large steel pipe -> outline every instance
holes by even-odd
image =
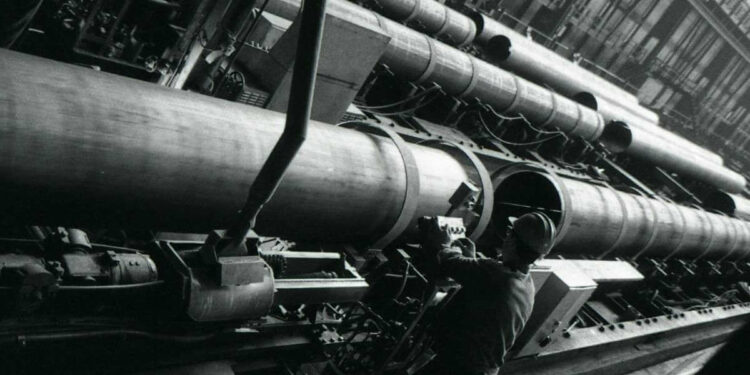
[[[432,36],[450,45],[461,47],[472,43],[476,34],[476,25],[471,19],[451,8],[432,0],[374,0],[376,8],[385,16],[397,22],[408,22],[420,31]]]
[[[531,210],[542,210],[548,212],[558,226],[558,236],[554,251],[562,253],[589,254],[608,257],[619,256],[641,256],[695,258],[700,257],[738,259],[746,256],[750,250],[750,223],[700,209],[688,207],[618,191],[613,188],[555,176],[542,170],[518,164],[500,171],[496,176],[495,207],[492,221],[502,226],[508,216],[516,217]]]
[[[593,73],[581,67],[497,21],[479,12],[473,12],[469,15],[477,25],[477,43],[483,46],[487,57],[504,69],[510,70],[534,82],[547,84],[562,94],[568,96],[572,96],[581,92],[589,92],[616,103],[624,103],[637,106],[638,100],[636,96],[627,92]],[[649,114],[642,114],[658,120],[658,116],[652,112]]]
[[[451,95],[467,98],[475,97],[492,106],[498,111],[519,113],[539,126],[555,126],[569,134],[576,135],[588,140],[596,140],[603,130],[603,119],[594,111],[571,100],[496,67],[488,63],[383,17],[378,17],[381,27],[393,37],[380,61],[391,68],[393,72],[405,80],[421,83],[435,82]]]
[[[743,176],[729,169],[705,159],[691,152],[637,127],[630,126],[621,122],[609,122],[601,138],[602,143],[616,145],[612,147],[621,147],[625,145],[625,153],[635,158],[663,168],[688,178],[702,182],[731,193],[737,193],[744,190],[747,181]]]
[[[283,114],[120,77],[0,49],[0,168],[0,216],[14,216],[15,222],[81,226],[143,228],[196,232],[225,226],[241,208],[250,185],[283,130]],[[312,121],[307,139],[272,199],[258,217],[257,233],[298,239],[355,242],[369,240],[390,229],[404,205],[406,183],[404,159],[390,139]],[[417,145],[410,145],[421,180],[415,216],[443,214],[451,207],[448,201],[461,182],[468,179],[465,167],[447,152]]]
[[[594,110],[519,77],[398,23],[344,0],[330,0],[328,11],[358,23],[365,23],[380,27],[392,38],[379,62],[386,64],[399,78],[420,84],[434,82],[441,86],[444,91],[451,95],[464,98],[476,98],[502,112],[518,112],[539,126],[554,126],[569,134],[589,140],[596,140],[602,133],[604,126],[603,119]],[[288,10],[289,4],[295,0],[280,0],[285,5],[278,12],[294,13]]]
[[[630,128],[637,128],[659,139],[663,142],[675,145],[680,153],[687,153],[695,155],[718,165],[723,165],[723,158],[719,155],[700,146],[684,138],[661,127],[656,123],[644,119],[619,106],[614,105],[606,100],[598,98],[595,95],[587,93],[582,93],[574,97],[574,99],[590,108],[597,110],[602,116],[606,123],[617,121],[626,123]]]

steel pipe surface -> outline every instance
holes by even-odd
[[[484,47],[485,53],[490,61],[537,83],[549,85],[562,94],[569,97],[582,92],[589,92],[618,103],[626,103],[630,105],[637,105],[638,101],[637,97],[631,94],[593,73],[581,67],[497,21],[479,12],[472,12],[470,16],[477,26],[477,35],[476,42]],[[657,122],[659,117],[652,112],[649,116],[654,117]]]
[[[6,50],[0,50],[0,162],[0,214],[13,217],[13,222],[100,227],[149,228],[153,230],[198,231],[225,227],[241,208],[250,185],[283,130],[284,114],[155,85]],[[397,148],[390,139],[311,121],[308,137],[273,198],[259,215],[256,232],[295,239],[353,242],[374,238],[389,229],[401,212],[406,187],[405,164]],[[420,182],[419,198],[412,230],[419,216],[443,214],[450,208],[449,198],[473,170],[443,150],[409,144],[418,167]]]
[[[658,138],[663,142],[675,145],[680,152],[685,152],[696,155],[708,161],[719,165],[723,165],[723,159],[721,156],[661,127],[656,123],[644,119],[635,115],[621,107],[588,93],[583,93],[573,97],[576,101],[590,108],[597,110],[602,116],[606,123],[617,121],[623,122],[632,127],[637,128]]]
[[[540,169],[531,168],[521,163],[500,170],[495,179],[495,209],[493,219],[494,225],[502,225],[509,216],[516,217],[533,210],[543,210],[550,214],[558,228],[558,237],[553,251],[560,253],[589,254],[608,257],[621,256],[642,256],[696,258],[700,257],[737,259],[745,257],[750,250],[750,223],[700,209],[688,207],[618,191],[612,188],[559,177]]]
[[[589,140],[596,140],[601,134],[604,127],[603,118],[593,110],[540,86],[528,81],[407,27],[347,1],[341,0],[330,0],[329,5],[329,12],[357,23],[365,23],[382,28],[392,38],[379,62],[388,66],[399,78],[419,84],[436,83],[448,94],[463,98],[476,98],[502,112],[519,113],[539,126],[554,126],[569,134]],[[280,0],[287,4],[294,0]]]
[[[690,151],[641,129],[618,121],[608,123],[601,138],[602,144],[613,144],[620,148],[625,143],[625,153],[633,157],[678,174],[713,186],[719,189],[732,193],[737,193],[744,190],[747,181],[743,176],[727,168],[707,160]]]
[[[471,19],[451,8],[432,0],[375,0],[374,2],[380,13],[397,22],[407,22],[418,30],[432,36],[450,45],[461,47],[472,43],[476,34],[476,25]]]

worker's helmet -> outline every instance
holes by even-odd
[[[540,258],[548,254],[553,246],[556,234],[556,228],[554,223],[546,214],[538,212],[533,212],[522,215],[513,222],[512,230],[520,242],[524,244],[526,250],[531,252],[536,258]]]

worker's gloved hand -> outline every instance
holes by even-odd
[[[445,228],[441,228],[438,224],[435,217],[423,217],[418,220],[418,224],[420,235],[420,243],[426,250],[437,252],[450,247],[452,240],[450,233]]]
[[[458,247],[464,257],[476,258],[476,245],[471,239],[467,238],[461,238],[454,241],[451,246],[455,248]]]
[[[474,243],[470,239],[466,238],[461,238],[452,242],[451,246],[447,246],[440,250],[437,254],[437,260],[439,265],[444,261],[450,259],[459,257],[476,259],[476,247]]]
[[[437,260],[439,264],[444,260],[453,258],[458,256],[459,257],[463,255],[462,248],[455,246],[448,246],[450,247],[445,247],[437,252]]]

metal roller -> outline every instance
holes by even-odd
[[[284,114],[155,85],[113,75],[0,49],[0,158],[1,192],[0,212],[18,222],[97,227],[148,228],[153,230],[198,231],[224,227],[243,205],[249,187],[283,129]],[[308,137],[272,199],[258,217],[257,233],[296,239],[336,242],[363,242],[378,237],[391,228],[403,209],[407,182],[405,159],[390,139],[332,125],[311,122]],[[443,150],[410,144],[419,177],[418,203],[412,224],[406,231],[413,230],[418,216],[444,214],[450,207],[449,198],[474,170]]]
[[[593,110],[526,80],[519,77],[398,23],[349,2],[341,0],[332,0],[328,11],[340,17],[352,19],[357,18],[353,22],[373,22],[391,36],[391,40],[380,60],[402,79],[420,84],[434,82],[441,86],[446,93],[463,98],[476,98],[500,111],[507,112],[517,112],[539,125],[554,126],[569,134],[589,140],[596,140],[602,133],[604,126],[603,119]],[[283,0],[286,5],[291,0]]]
[[[503,226],[509,216],[517,217],[527,212],[538,210],[546,211],[554,220],[558,228],[557,242],[553,251],[561,253],[588,254],[605,257],[624,256],[641,256],[697,258],[701,257],[738,259],[746,256],[750,250],[750,223],[700,209],[688,207],[618,191],[610,187],[559,177],[541,169],[522,164],[516,164],[499,171],[495,177],[495,207],[493,218],[495,225]]]
[[[615,121],[625,122],[630,127],[637,128],[658,138],[663,142],[672,144],[678,147],[681,152],[685,152],[696,155],[708,161],[719,165],[723,165],[723,158],[719,155],[659,126],[657,123],[651,122],[633,114],[627,110],[621,107],[588,93],[575,95],[574,99],[578,102],[598,111],[607,123]]]
[[[746,181],[743,176],[727,168],[707,160],[693,153],[663,139],[639,128],[618,121],[608,123],[601,138],[601,142],[606,145],[612,144],[619,148],[626,144],[625,153],[637,159],[642,160],[689,178],[711,185],[719,189],[732,193],[738,193],[745,189]]]
[[[731,194],[723,192],[715,192],[707,197],[704,201],[706,206],[741,219],[750,221],[750,200],[738,194]]]
[[[375,0],[376,6],[383,15],[397,22],[408,22],[419,30],[438,39],[450,45],[461,47],[472,43],[476,34],[476,25],[471,19],[456,11],[440,3],[430,0]]]

